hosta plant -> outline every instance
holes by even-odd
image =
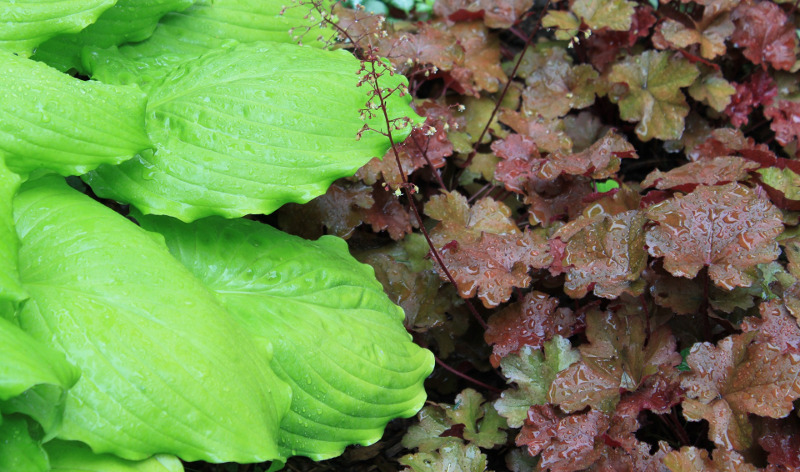
[[[302,455],[318,460],[336,456],[348,445],[377,442],[390,418],[413,416],[426,400],[422,382],[432,370],[432,354],[414,344],[403,326],[403,310],[389,300],[370,267],[353,260],[344,241],[330,235],[310,242],[241,216],[270,213],[287,202],[303,203],[325,192],[332,181],[350,174],[390,146],[389,131],[402,140],[417,119],[404,92],[404,78],[387,73],[380,89],[361,87],[362,63],[348,52],[321,48],[331,30],[310,31],[311,45],[296,45],[289,32],[310,30],[303,13],[273,1],[219,0],[212,3],[183,0],[72,0],[37,2],[0,2],[0,61],[3,102],[0,108],[0,408],[0,470],[28,471],[69,470],[179,472],[182,460],[244,463],[270,461],[277,470],[289,456]],[[386,115],[366,113],[377,92]]]

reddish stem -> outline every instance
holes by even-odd
[[[435,357],[436,364],[442,367],[452,373],[474,384],[496,393],[500,393],[503,391],[499,389],[482,382],[467,375],[446,364],[437,357]]]

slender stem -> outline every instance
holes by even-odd
[[[439,171],[433,165],[427,154],[428,144],[427,142],[424,150],[417,140],[415,136],[412,135],[411,137],[414,143],[421,153],[434,174],[442,190],[446,190],[447,188],[441,176]],[[428,141],[431,139],[429,137]]]
[[[462,171],[467,168],[477,153],[477,149],[480,145],[489,129],[502,103],[521,64],[523,58],[527,50],[530,46],[534,37],[538,32],[541,26],[541,22],[544,15],[549,9],[551,0],[547,0],[546,5],[540,13],[535,26],[529,35],[525,39],[524,46],[498,98],[487,122],[480,134],[471,151],[463,165]]]
[[[482,382],[461,372],[446,364],[437,357],[435,357],[436,364],[442,367],[452,373],[470,382],[496,393],[501,393],[502,390]]]

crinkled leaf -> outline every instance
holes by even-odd
[[[213,52],[177,68],[172,74],[153,86],[147,106],[147,130],[157,150],[117,166],[103,166],[87,176],[86,180],[97,194],[133,204],[144,213],[166,214],[188,221],[211,215],[234,217],[255,213],[269,214],[286,202],[303,203],[323,193],[335,179],[352,174],[374,156],[383,154],[389,146],[388,139],[377,133],[365,133],[360,140],[355,137],[364,124],[359,113],[368,100],[366,87],[357,88],[359,61],[345,51],[326,51],[276,43],[257,43]],[[410,99],[394,94],[387,102],[389,116],[394,119],[414,114],[408,105]],[[401,79],[397,75],[382,79],[382,87],[399,86]],[[377,117],[367,123],[381,130]],[[397,141],[411,130],[395,132]]]
[[[548,402],[547,395],[551,385],[557,374],[579,360],[580,356],[577,350],[573,349],[568,339],[557,335],[550,340],[545,342],[542,349],[537,349],[529,345],[523,346],[519,352],[508,356],[501,360],[500,364],[507,381],[516,383],[516,388],[504,390],[494,405],[498,412],[508,420],[508,426],[515,428],[521,427],[531,406],[544,404]]]
[[[608,77],[611,82],[627,84],[628,90],[624,93],[610,95],[611,100],[619,105],[621,118],[630,122],[638,122],[635,130],[638,137],[645,142],[653,138],[665,140],[680,138],[684,128],[684,119],[690,110],[680,89],[691,85],[699,74],[698,67],[684,59],[675,57],[669,53],[649,50],[637,56],[629,56],[614,65]]]
[[[783,354],[780,349],[769,343],[751,342],[753,335],[749,334],[725,337],[715,346],[709,343],[695,344],[686,360],[691,370],[683,374],[682,387],[686,389],[687,398],[683,404],[684,417],[693,421],[708,420],[710,428],[709,436],[718,446],[728,449],[744,450],[752,444],[752,425],[746,415],[751,414],[780,418],[792,412],[792,402],[800,397],[800,355],[793,353]]]
[[[635,9],[631,22],[630,28],[624,31],[616,31],[604,29],[599,31],[593,31],[590,37],[581,40],[581,44],[585,48],[588,61],[599,71],[604,70],[607,64],[614,62],[621,49],[629,48],[635,44],[639,38],[650,37],[650,30],[657,21],[653,8],[646,4],[639,4]]]
[[[465,88],[465,92],[476,96],[483,91],[491,93],[498,92],[508,79],[500,65],[501,57],[500,40],[496,33],[490,32],[481,22],[471,22],[467,23],[457,23],[447,28],[453,35],[455,40],[464,47],[465,60],[463,66],[454,68],[451,74],[455,80]]]
[[[508,28],[514,25],[522,14],[529,10],[533,4],[533,0],[437,0],[434,5],[434,12],[439,16],[448,18],[453,21],[458,21],[463,18],[482,18],[489,28]]]
[[[530,455],[542,454],[538,465],[540,469],[555,472],[568,472],[585,469],[598,460],[602,453],[602,435],[609,428],[610,417],[594,409],[585,413],[561,417],[549,406],[539,405],[531,407],[524,425],[516,440],[517,446],[527,446]]]
[[[24,185],[13,206],[20,240],[20,278],[31,296],[19,313],[20,326],[40,341],[64,351],[68,360],[80,368],[83,376],[69,392],[60,438],[84,441],[97,453],[109,452],[131,460],[142,460],[156,453],[171,453],[188,460],[255,462],[280,457],[277,444],[280,421],[290,404],[289,388],[269,369],[270,341],[254,339],[230,317],[208,289],[171,256],[162,242],[116,213],[72,189],[57,178],[42,178]]]
[[[737,286],[750,286],[755,280],[752,273],[756,264],[772,262],[780,253],[775,239],[783,230],[779,211],[767,200],[760,197],[750,188],[735,183],[724,186],[699,187],[693,192],[685,196],[669,199],[650,208],[646,216],[658,224],[647,232],[646,241],[651,256],[664,258],[664,268],[675,276],[694,278],[702,267],[707,266],[710,278],[719,286],[729,290]]]
[[[66,176],[85,173],[102,164],[116,164],[131,158],[138,152],[151,146],[144,127],[145,95],[136,88],[115,86],[92,81],[82,81],[57,71],[42,63],[3,53],[0,58],[4,72],[0,78],[0,89],[4,90],[3,102],[0,106],[0,152],[4,152],[6,164],[13,172],[27,173],[43,167]]]
[[[398,461],[407,468],[402,471],[409,472],[439,472],[443,471],[474,472],[487,472],[487,458],[476,445],[454,444],[443,447],[434,453],[422,452],[401,457]]]
[[[488,144],[492,138],[491,134],[502,135],[501,127],[498,122],[498,115],[492,116],[492,113],[495,107],[495,101],[488,97],[479,98],[471,96],[466,96],[460,101],[464,111],[457,115],[457,118],[464,120],[465,125],[456,129],[450,129],[448,136],[453,145],[453,149],[457,152],[468,153],[472,150],[473,145],[478,141],[484,128],[486,123],[490,122],[489,130],[483,136],[481,144]]]
[[[28,420],[18,415],[7,416],[3,415],[0,425],[0,470],[18,472],[47,472],[51,470],[46,452],[42,448],[40,442],[32,438],[29,432]]]
[[[688,27],[682,23],[668,18],[657,26],[657,30],[653,37],[654,44],[660,49],[671,47],[675,49],[682,49],[698,43],[701,56],[708,59],[713,59],[718,56],[725,54],[727,49],[725,43],[734,31],[734,25],[728,12],[718,16],[708,17],[704,16],[703,20]]]
[[[282,208],[279,214],[280,227],[288,232],[305,238],[314,239],[326,234],[330,234],[347,239],[351,236],[356,228],[361,225],[363,218],[362,211],[371,207],[375,203],[372,194],[372,187],[359,183],[355,184],[340,180],[329,187],[326,193],[303,205],[295,204],[288,204]]]
[[[725,80],[720,72],[716,72],[711,74],[706,74],[699,78],[689,87],[688,91],[691,97],[697,100],[707,104],[716,111],[721,112],[725,110],[732,100],[732,96],[736,93],[735,87]]]
[[[764,421],[764,432],[758,439],[758,443],[768,454],[767,460],[770,464],[781,465],[785,467],[789,470],[795,470],[800,469],[800,422],[796,416],[790,416],[782,420],[769,419]]]
[[[779,6],[772,2],[760,2],[752,4],[743,3],[737,7],[732,16],[736,26],[731,39],[733,43],[744,49],[743,55],[755,64],[769,64],[776,69],[791,70],[797,60],[795,52],[797,45],[797,39],[793,22]]]
[[[639,278],[647,262],[647,255],[644,245],[645,238],[644,225],[646,221],[644,214],[636,209],[611,216],[602,216],[578,219],[561,228],[555,235],[568,243],[562,263],[566,270],[565,293],[574,298],[583,298],[590,289],[595,295],[607,298],[616,298],[623,293],[640,294],[644,287]],[[576,233],[570,229],[575,225],[581,227]]]
[[[711,459],[706,449],[701,449],[691,446],[684,446],[678,451],[671,451],[664,456],[663,463],[671,472],[693,472],[701,470],[706,471],[735,472],[754,472],[761,470],[753,465],[745,462],[744,457],[736,452],[719,448],[714,449]]]
[[[456,445],[462,442],[461,438],[453,435],[441,436],[453,426],[452,422],[446,414],[446,409],[440,404],[424,406],[417,415],[418,423],[410,426],[404,435],[402,441],[403,448],[412,449],[417,449],[422,453],[430,453],[445,446]]]
[[[36,46],[54,36],[64,33],[76,33],[92,23],[106,10],[115,4],[115,0],[3,0],[0,4],[0,24],[4,24],[0,37],[0,50],[26,57],[30,56]]]
[[[265,41],[288,43],[298,42],[288,33],[295,27],[298,36],[306,26],[312,27],[303,39],[303,43],[316,47],[321,47],[318,36],[330,37],[331,33],[312,26],[312,22],[306,17],[309,13],[308,9],[301,6],[287,8],[282,15],[281,11],[288,3],[283,0],[262,0],[255,2],[248,0],[216,0],[212,2],[201,1],[182,12],[169,13],[162,19],[150,38],[142,42],[107,48],[95,47],[86,48],[83,55],[83,61],[93,78],[110,83],[136,83],[146,88],[169,73],[172,68],[219,48],[230,45],[231,40],[246,43]]]
[[[525,295],[524,299],[503,309],[489,318],[488,327],[484,335],[486,342],[494,348],[490,360],[496,368],[500,363],[501,359],[520,350],[524,346],[531,346],[535,349],[540,349],[544,343],[556,335],[568,337],[574,332],[574,326],[578,320],[569,308],[558,308],[559,300],[536,290]]]
[[[583,151],[573,154],[567,154],[557,151],[541,162],[541,166],[537,172],[537,177],[547,180],[552,180],[563,174],[590,176],[593,179],[604,179],[610,177],[619,171],[622,158],[639,158],[634,148],[625,137],[614,130],[611,130]]]
[[[762,302],[759,306],[760,318],[748,317],[743,320],[741,328],[743,332],[755,332],[758,339],[771,343],[784,353],[790,352],[800,354],[800,328],[795,318],[791,316],[787,308],[778,298],[767,302]]]
[[[604,28],[619,31],[627,31],[631,26],[631,19],[634,14],[635,3],[627,0],[575,0],[571,5],[570,10],[592,29],[597,30]]]
[[[529,220],[532,225],[541,224],[547,227],[556,220],[571,219],[580,215],[587,205],[586,198],[593,193],[592,183],[591,179],[584,177],[567,176],[560,177],[554,181],[544,181],[540,179],[532,180],[527,187],[524,201],[529,207]],[[557,257],[556,262],[561,261]]]
[[[0,154],[0,180],[3,184],[0,188],[0,260],[4,261],[0,268],[0,300],[16,302],[23,300],[27,296],[19,281],[17,255],[19,243],[14,227],[12,209],[12,199],[18,188],[21,180],[19,176],[9,171]]]
[[[445,246],[439,251],[443,262],[454,279],[460,294],[466,298],[477,296],[487,308],[495,307],[511,298],[513,287],[526,288],[532,280],[528,274],[530,268],[547,268],[553,260],[549,252],[547,243],[539,233],[526,232],[521,234],[503,234],[483,233],[477,241],[459,242]],[[446,280],[446,276],[438,264],[436,268],[442,278]]]
[[[284,455],[305,455],[319,460],[339,455],[347,445],[355,443],[367,445],[379,440],[387,422],[396,417],[409,417],[418,411],[426,399],[422,383],[433,368],[432,354],[414,344],[404,327],[402,310],[387,298],[371,267],[358,262],[350,256],[343,240],[328,235],[312,242],[279,231],[269,226],[246,220],[204,219],[188,225],[166,217],[143,218],[143,225],[164,235],[171,252],[199,279],[215,293],[222,304],[251,336],[272,341],[274,349],[271,365],[276,374],[292,388],[291,408],[281,422],[280,447]]]
[[[457,191],[451,191],[438,195],[432,196],[426,205],[424,211],[426,215],[441,222],[430,231],[432,241],[438,247],[444,246],[454,240],[461,242],[472,242],[477,240],[483,232],[502,235],[507,234],[517,235],[521,233],[515,223],[510,219],[511,211],[506,205],[491,198],[483,198],[479,200],[472,206],[468,203],[467,198]]]
[[[711,159],[704,159],[686,164],[663,173],[656,169],[649,174],[641,184],[643,188],[652,187],[663,189],[693,190],[697,185],[710,186],[745,180],[751,171],[760,166],[756,163],[737,156],[722,156]]]
[[[777,86],[770,74],[763,70],[757,70],[743,83],[734,83],[736,91],[731,98],[731,102],[723,112],[731,119],[731,124],[738,128],[748,123],[750,114],[754,107],[762,105],[770,105],[777,94]]]
[[[613,411],[622,390],[635,391],[647,377],[661,370],[670,369],[680,363],[681,359],[675,349],[675,340],[667,327],[656,328],[647,338],[645,332],[645,320],[639,315],[619,316],[610,311],[591,310],[587,315],[585,332],[590,344],[580,345],[581,361],[560,372],[552,384],[549,393],[550,402],[559,404],[564,411],[578,411],[588,406],[603,411]]]
[[[564,48],[549,48],[541,52],[537,52],[532,49],[528,49],[520,65],[520,76],[526,78],[526,86],[522,96],[523,100],[522,111],[527,115],[539,115],[547,119],[554,119],[566,115],[570,110],[585,108],[594,104],[598,74],[591,66],[584,64],[573,66],[571,59]]]
[[[800,139],[800,101],[782,100],[773,106],[766,108],[764,112],[765,116],[772,120],[770,126],[772,130],[776,132],[776,140],[781,144],[786,145]]]
[[[460,435],[466,440],[482,448],[490,448],[506,442],[506,434],[504,430],[507,426],[505,419],[500,416],[491,402],[486,402],[482,395],[473,389],[466,389],[456,396],[454,404],[445,408],[445,412],[452,426],[459,425],[465,426]]]
[[[184,10],[193,4],[196,0],[117,0],[114,6],[103,12],[97,20],[79,32],[72,34],[61,34],[37,46],[33,58],[45,62],[61,70],[75,69],[80,71],[84,70],[81,60],[81,53],[84,46],[105,48],[129,42],[138,42],[146,39],[153,33],[160,18],[170,11]]]
[[[55,472],[183,472],[184,468],[180,460],[174,456],[158,454],[148,459],[136,462],[126,460],[110,454],[95,454],[83,443],[54,440],[47,443],[45,447],[50,463],[50,471]]]
[[[501,140],[494,141],[491,146],[492,151],[502,160],[495,167],[494,178],[503,183],[508,190],[518,193],[523,193],[524,184],[532,177],[540,159],[538,149],[533,140],[529,137],[514,133]]]
[[[565,153],[571,152],[572,148],[572,141],[565,131],[564,120],[546,120],[540,117],[534,116],[527,116],[523,113],[512,111],[508,109],[501,108],[498,118],[500,122],[507,125],[519,134],[527,136],[533,139],[535,145],[543,152],[551,152],[561,151]]]

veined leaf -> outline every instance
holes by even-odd
[[[0,425],[0,470],[18,472],[49,472],[48,458],[38,441],[32,438],[28,429],[28,420],[18,415],[3,416]]]
[[[84,444],[77,442],[55,440],[44,444],[49,458],[51,472],[183,472],[184,468],[180,460],[173,456],[159,454],[142,461],[129,461],[110,454],[95,454]]]
[[[19,313],[20,326],[36,338],[65,352],[68,360],[80,368],[83,376],[68,394],[60,438],[84,441],[97,453],[110,452],[130,460],[142,460],[156,453],[171,453],[188,460],[255,462],[279,458],[277,439],[279,424],[289,405],[288,387],[271,372],[268,362],[271,346],[267,340],[253,340],[220,306],[213,295],[176,260],[158,239],[104,206],[75,191],[57,178],[48,176],[25,184],[13,204],[20,242],[20,278],[31,296]]]
[[[266,41],[285,43],[297,43],[290,32],[293,28],[296,36],[310,28],[308,32],[302,39],[302,43],[320,48],[326,43],[316,40],[321,35],[326,38],[332,36],[332,32],[316,28],[308,16],[308,8],[300,5],[283,9],[290,3],[285,0],[216,0],[212,2],[200,2],[184,11],[170,13],[164,17],[151,37],[143,42],[115,47],[100,44],[86,49],[83,61],[93,77],[104,82],[122,84],[137,83],[145,87],[168,74],[171,68],[229,44],[233,40],[243,43]]]
[[[66,71],[72,68],[84,72],[81,62],[81,51],[84,46],[109,47],[129,42],[137,42],[147,39],[153,32],[162,16],[171,11],[183,10],[192,5],[195,0],[118,0],[114,6],[106,11],[93,23],[78,33],[59,35],[38,46],[34,54],[35,59],[45,62],[58,69]]]
[[[29,57],[36,46],[54,36],[64,33],[76,33],[95,21],[101,13],[115,4],[115,0],[0,0],[0,23],[3,27],[0,31],[0,50]]]
[[[4,152],[6,164],[13,172],[27,173],[42,167],[65,175],[83,174],[104,163],[115,164],[131,158],[138,152],[151,146],[144,127],[145,95],[134,87],[124,87],[77,80],[42,63],[8,54],[0,54],[0,65],[4,73],[0,76],[0,89],[4,93],[0,111],[0,152]]]
[[[144,213],[166,214],[189,222],[212,214],[232,218],[254,213],[267,214],[288,202],[304,203],[323,193],[335,179],[351,175],[374,156],[383,156],[389,145],[388,139],[377,133],[367,132],[358,141],[356,136],[364,125],[359,110],[366,107],[368,86],[357,87],[359,62],[348,52],[316,50],[289,44],[256,43],[227,50],[217,50],[180,67],[153,87],[148,103],[147,130],[157,150],[118,166],[103,166],[85,178],[98,195],[133,204]],[[408,106],[410,98],[394,93],[387,101],[389,118],[415,116]],[[381,79],[381,87],[395,87],[404,79],[386,74]],[[377,129],[386,129],[377,117],[366,122]],[[394,132],[396,141],[402,140],[411,129]]]
[[[188,225],[167,217],[144,217],[143,225],[164,235],[171,252],[218,295],[219,300],[250,334],[270,340],[275,347],[272,367],[281,379],[292,386],[292,407],[281,424],[280,446],[286,455],[305,455],[317,460],[337,456],[349,444],[369,445],[381,437],[385,424],[392,418],[413,416],[426,401],[422,383],[433,368],[433,358],[430,352],[415,345],[403,326],[403,311],[388,299],[370,266],[358,262],[348,254],[346,242],[327,235],[316,241],[307,241],[252,221],[207,218]]]
[[[19,301],[27,297],[24,290],[20,284],[18,274],[17,254],[19,242],[14,228],[12,210],[12,199],[20,184],[19,176],[9,171],[5,165],[2,153],[0,153],[0,180],[3,184],[0,188],[0,260],[4,261],[0,266],[0,300]]]

